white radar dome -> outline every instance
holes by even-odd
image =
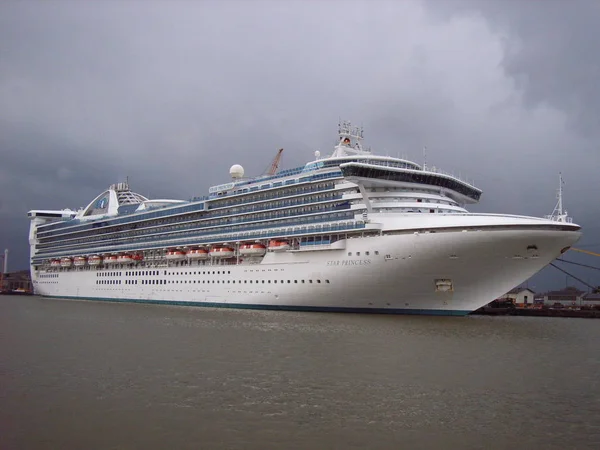
[[[231,177],[234,178],[242,178],[244,174],[244,168],[240,165],[236,164],[232,166],[231,167],[229,171]]]
[[[320,151],[316,150],[314,154],[317,159],[321,158],[320,157]]]

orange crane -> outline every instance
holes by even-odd
[[[284,149],[282,148],[280,149],[279,149],[275,157],[269,167],[265,172],[265,175],[270,175],[268,176],[274,175],[277,171],[281,158],[282,153]]]

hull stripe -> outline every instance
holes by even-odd
[[[471,312],[466,310],[419,309],[385,308],[336,307],[324,306],[306,306],[284,305],[251,304],[233,303],[200,302],[196,301],[181,301],[159,300],[137,299],[113,298],[93,297],[59,296],[52,296],[46,295],[41,297],[47,298],[112,302],[123,303],[139,303],[165,305],[188,306],[221,308],[238,309],[269,310],[289,311],[312,312],[330,312],[353,313],[385,314],[408,315],[456,316],[465,316]]]

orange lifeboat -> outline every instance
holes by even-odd
[[[78,256],[74,258],[74,265],[78,267],[80,267],[86,265],[87,261],[87,258],[83,256]]]
[[[60,259],[60,263],[61,267],[67,268],[72,266],[73,262],[73,261],[71,258],[67,257]]]
[[[139,253],[136,253],[131,256],[133,261],[142,261],[143,259],[143,254]]]
[[[96,266],[102,264],[102,262],[103,258],[101,256],[97,255],[93,255],[88,258],[88,262],[90,266]]]
[[[118,261],[118,256],[116,255],[111,255],[104,259],[107,264],[116,264]]]
[[[290,247],[289,243],[285,241],[273,240],[269,242],[269,246],[268,247],[269,251],[278,252],[285,251],[289,249],[290,249]]]
[[[123,264],[128,264],[133,262],[134,261],[132,255],[125,253],[127,254],[122,254],[117,257],[117,262]]]
[[[61,266],[61,262],[60,259],[54,259],[56,260],[52,260],[50,264],[52,268],[57,268]]]
[[[262,256],[266,253],[266,249],[265,245],[257,243],[252,244],[242,244],[239,249],[240,255],[247,256]]]
[[[204,249],[189,249],[186,254],[187,258],[195,260],[204,259],[208,259],[209,255],[208,251]]]
[[[168,250],[166,255],[166,259],[172,261],[182,260],[185,259],[186,255],[184,251],[178,250]]]
[[[210,250],[209,254],[211,257],[220,258],[229,258],[234,257],[235,253],[233,249],[229,247],[214,247]]]

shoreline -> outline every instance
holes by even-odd
[[[565,309],[535,308],[525,308],[507,307],[501,308],[487,307],[483,307],[469,314],[471,315],[488,315],[511,316],[544,317],[558,317],[581,318],[600,318],[600,310],[578,310],[563,308]]]

